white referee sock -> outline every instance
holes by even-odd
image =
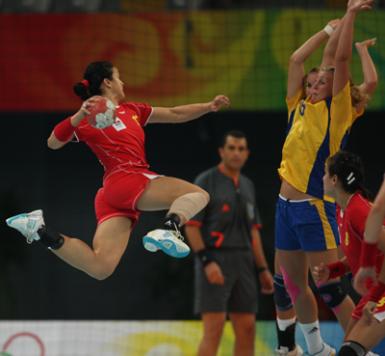
[[[323,341],[320,333],[320,329],[318,319],[316,322],[304,324],[300,323],[299,324],[304,335],[308,350],[308,354],[313,354],[318,352],[322,350],[323,345]]]

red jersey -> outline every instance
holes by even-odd
[[[116,110],[117,119],[113,125],[104,129],[98,129],[91,126],[85,118],[75,130],[76,137],[87,144],[95,154],[104,168],[105,172],[104,178],[116,171],[122,170],[127,171],[136,171],[147,170],[149,166],[146,159],[145,150],[145,134],[143,128],[146,124],[152,112],[152,107],[146,104],[140,103],[132,103],[128,102],[119,105]]]
[[[361,246],[363,239],[366,221],[371,208],[370,202],[357,192],[352,196],[344,210],[337,206],[337,219],[340,236],[340,244],[354,277],[360,267],[360,260]],[[383,262],[384,256],[382,252],[377,249],[377,257],[376,270],[378,274]]]

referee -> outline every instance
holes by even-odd
[[[249,152],[245,134],[239,131],[230,131],[224,135],[219,152],[221,160],[219,165],[202,172],[194,182],[210,194],[210,201],[207,207],[186,224],[186,234],[192,249],[196,252],[195,267],[195,311],[202,315],[204,334],[199,346],[198,356],[216,355],[228,312],[235,334],[234,355],[245,356],[254,355],[255,341],[255,315],[257,308],[257,273],[262,293],[269,294],[273,293],[273,277],[268,269],[262,246],[259,231],[261,223],[255,200],[255,189],[251,180],[241,174],[241,170],[248,158]]]

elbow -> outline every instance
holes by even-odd
[[[291,56],[289,62],[290,60],[290,64],[294,64],[299,65],[304,63],[304,60],[297,52],[296,50]]]
[[[378,81],[376,80],[372,80],[365,83],[366,84],[367,92],[369,93],[373,93],[377,87]]]

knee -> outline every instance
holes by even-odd
[[[206,339],[215,340],[219,340],[221,337],[223,331],[224,323],[225,322],[210,322],[204,329],[204,336]]]
[[[111,276],[114,272],[116,268],[116,264],[108,263],[100,263],[102,264],[98,264],[96,268],[92,271],[91,276],[97,280],[100,281],[102,281],[106,279]]]
[[[276,273],[274,276],[274,300],[276,307],[279,311],[286,311],[292,308],[293,307],[291,298],[290,297],[286,289],[284,282],[283,276],[279,274]]]
[[[345,341],[347,342],[343,343],[338,353],[339,356],[363,356],[367,354],[367,350],[360,344],[354,341]]]
[[[209,203],[210,199],[210,196],[208,192],[203,189],[199,187],[198,186],[199,190],[198,192],[202,195],[202,196],[204,203],[205,201],[205,206]]]
[[[322,285],[318,287],[318,290],[323,300],[328,307],[332,309],[337,307],[342,303],[346,296],[346,292],[343,289],[340,281],[336,282],[334,282]]]

